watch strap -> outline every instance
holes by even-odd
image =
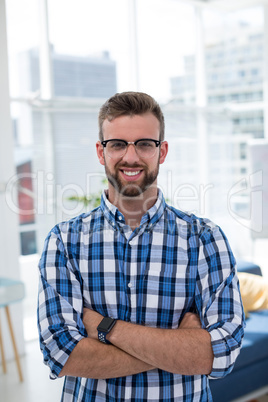
[[[105,344],[111,344],[106,337],[106,336],[108,333],[100,331],[98,331],[98,337],[99,341],[100,341]]]

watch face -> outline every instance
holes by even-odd
[[[97,328],[98,331],[107,332],[109,332],[115,323],[115,319],[109,317],[105,317],[101,322]]]

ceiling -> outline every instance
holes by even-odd
[[[231,11],[240,9],[259,5],[268,4],[268,0],[176,0],[186,4],[190,4],[204,8],[217,9],[217,10],[226,11]]]

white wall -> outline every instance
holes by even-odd
[[[19,279],[19,244],[18,217],[16,213],[12,212],[8,205],[7,206],[5,187],[9,180],[15,173],[13,150],[13,140],[10,113],[9,87],[8,82],[8,66],[7,45],[5,0],[0,0],[0,46],[1,52],[0,75],[0,147],[0,253],[1,257],[0,262],[0,276]],[[22,308],[21,303],[11,305],[11,317],[19,351],[20,354],[24,352],[24,345],[22,321]],[[3,338],[6,354],[6,358],[9,359],[13,357],[13,352],[7,329],[6,318],[2,309],[0,309],[3,332]]]

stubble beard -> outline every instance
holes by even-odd
[[[159,171],[159,160],[156,167],[153,171],[149,172],[146,167],[142,167],[144,177],[142,181],[139,185],[134,183],[130,183],[124,184],[121,179],[119,175],[120,175],[120,170],[125,167],[126,168],[140,168],[140,166],[130,165],[125,164],[119,167],[115,164],[115,173],[112,173],[108,167],[105,161],[105,170],[107,178],[110,184],[114,187],[117,192],[126,197],[138,197],[143,193],[154,183],[157,178]]]

